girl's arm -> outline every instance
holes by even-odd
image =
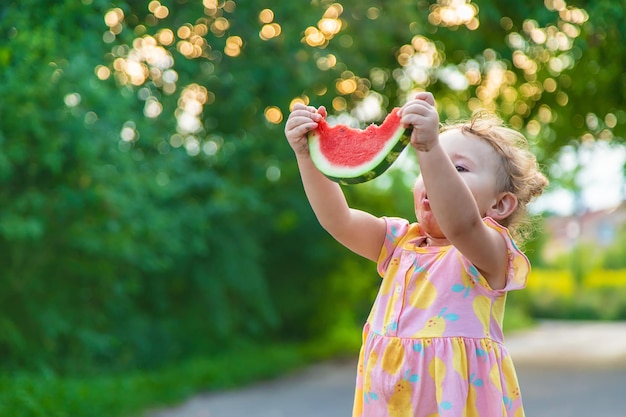
[[[307,133],[317,127],[317,123],[327,114],[322,106],[319,111],[312,107],[296,104],[286,123],[285,132],[287,138],[295,153],[304,189],[309,202],[320,224],[339,242],[354,252],[366,258],[376,262],[383,244],[386,230],[385,221],[366,212],[350,208],[339,185],[325,177],[315,166],[310,157],[308,146]]]
[[[453,245],[478,268],[493,289],[502,289],[506,284],[506,274],[508,263],[506,243],[498,232],[484,224],[474,197],[448,155],[440,144],[438,139],[439,119],[431,93],[420,93],[415,100],[406,104],[401,112],[403,123],[414,125],[411,141],[416,151],[421,172],[430,205],[441,230],[447,239]]]

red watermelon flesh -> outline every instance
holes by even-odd
[[[356,129],[343,125],[329,126],[325,120],[321,121],[316,129],[309,134],[309,146],[312,159],[319,170],[332,180],[342,183],[360,183],[368,181],[383,173],[396,159],[409,141],[409,135],[402,125],[398,114],[399,108],[395,108],[380,125],[371,124],[365,129]]]

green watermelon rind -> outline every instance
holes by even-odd
[[[410,141],[411,128],[398,127],[387,141],[376,157],[356,167],[335,166],[321,153],[319,135],[314,131],[310,132],[308,137],[309,141],[309,148],[311,159],[316,166],[326,177],[335,182],[347,185],[358,184],[370,181],[384,173],[395,161]]]

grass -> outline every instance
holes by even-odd
[[[28,374],[6,375],[0,377],[0,417],[125,417],[139,415],[148,407],[165,406],[179,402],[197,392],[238,386],[258,380],[273,377],[304,365],[315,358],[307,346],[282,346],[253,347],[210,358],[200,358],[154,372],[139,372],[123,375],[107,375],[95,378],[64,378],[53,375],[36,375]]]
[[[151,372],[139,372],[117,375],[105,375],[89,378],[63,377],[53,374],[23,374],[0,375],[0,417],[124,417],[143,416],[147,410],[175,405],[197,393],[238,387],[260,380],[273,378],[320,360],[350,355],[356,358],[360,341],[360,328],[338,330],[327,335],[324,339],[304,344],[287,344],[267,346],[250,346],[212,357],[201,357]]]

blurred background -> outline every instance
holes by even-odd
[[[225,388],[276,375],[312,361],[354,354],[360,343],[360,331],[380,282],[373,265],[342,248],[320,228],[305,198],[293,156],[282,131],[290,108],[296,101],[329,108],[329,119],[359,127],[379,120],[418,91],[433,91],[442,120],[463,118],[480,108],[492,109],[528,138],[552,186],[532,207],[536,231],[523,246],[534,266],[527,290],[510,294],[506,330],[531,327],[538,319],[625,320],[626,314],[626,214],[624,176],[626,124],[626,3],[620,0],[519,2],[500,0],[342,0],[334,1],[190,0],[146,1],[68,0],[5,0],[0,7],[0,394],[1,416],[132,416],[157,405],[178,402],[199,391]],[[418,171],[413,154],[407,151],[388,173],[369,183],[344,188],[352,204],[377,214],[413,217],[410,187]]]

